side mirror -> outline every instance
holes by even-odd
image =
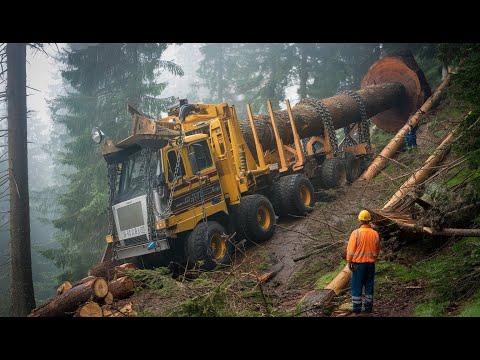
[[[191,152],[187,154],[190,162],[190,165],[192,169],[192,171],[194,175],[198,173],[199,171],[199,169],[195,155],[195,153]]]

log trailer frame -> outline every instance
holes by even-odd
[[[226,104],[190,104],[184,100],[170,110],[167,117],[157,120],[153,120],[129,106],[132,117],[132,131],[129,137],[116,143],[107,139],[102,146],[102,153],[108,165],[109,194],[107,247],[102,261],[115,259],[161,257],[166,263],[173,261],[189,265],[198,264],[209,271],[219,264],[229,264],[232,260],[235,240],[244,238],[254,242],[261,242],[274,236],[276,216],[299,215],[311,212],[315,203],[314,185],[326,188],[336,187],[345,180],[352,182],[359,177],[374,153],[374,148],[370,143],[368,117],[389,110],[396,109],[395,122],[403,115],[403,123],[408,119],[408,115],[422,104],[427,93],[422,85],[415,88],[417,97],[412,105],[411,84],[396,72],[390,78],[378,70],[378,63],[386,60],[381,59],[371,67],[364,80],[382,78],[379,85],[367,86],[358,92],[346,92],[325,100],[305,99],[292,110],[287,99],[285,112],[274,112],[268,100],[270,137],[275,141],[265,141],[266,116],[253,116],[249,104],[247,108],[248,119],[239,121],[234,106]],[[316,119],[317,135],[313,136],[305,115],[294,111],[303,107],[316,110],[324,126]],[[344,126],[345,139],[338,145],[335,130]],[[337,99],[336,107],[343,103],[345,108],[339,111],[327,105],[330,99]],[[375,94],[386,94],[387,104],[376,104]],[[103,133],[95,128],[91,135],[102,141]],[[262,127],[262,138],[257,129],[259,123]],[[358,133],[358,144],[353,138],[353,133]],[[418,73],[413,72],[418,84]]]

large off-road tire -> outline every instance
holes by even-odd
[[[233,249],[233,244],[226,233],[225,229],[220,223],[213,221],[209,221],[205,223],[201,222],[195,227],[186,240],[186,254],[189,264],[192,265],[201,262],[201,267],[207,270],[212,270],[219,264],[230,264],[232,259]]]
[[[236,215],[237,232],[248,240],[257,243],[259,243],[269,239],[273,236],[275,229],[275,215],[273,207],[270,201],[264,196],[260,194],[242,196]]]
[[[361,156],[360,160],[361,162],[361,166],[362,172],[368,169],[368,168],[373,161],[374,159],[374,155],[372,154],[368,154]]]
[[[279,216],[300,215],[311,212],[315,203],[314,189],[310,181],[305,175],[300,173],[298,174],[289,175],[282,177],[275,183],[273,196],[274,200],[274,207],[275,211]]]
[[[359,158],[351,154],[347,154],[346,159],[346,179],[348,183],[352,183],[361,176],[362,172],[362,160]]]
[[[322,163],[321,170],[321,177],[323,185],[326,189],[338,187],[346,183],[346,171],[344,161],[340,158],[331,158],[326,160]]]

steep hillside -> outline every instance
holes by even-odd
[[[419,168],[447,134],[464,118],[469,109],[465,105],[453,100],[447,91],[439,106],[424,116],[419,126],[417,138],[418,149],[402,152],[369,184],[358,182],[335,190],[319,191],[315,210],[306,218],[279,218],[275,236],[263,244],[240,244],[237,248],[235,264],[231,267],[208,273],[197,271],[180,272],[176,280],[162,269],[137,271],[132,275],[144,285],[132,299],[141,316],[261,316],[265,315],[288,316],[302,316],[303,312],[298,303],[307,291],[323,288],[344,265],[344,253],[349,233],[358,226],[356,216],[362,208],[380,208],[415,170]],[[374,316],[472,315],[478,313],[479,296],[477,292],[480,274],[477,270],[471,271],[480,265],[478,239],[436,238],[397,231],[382,235],[382,250],[377,272]],[[453,150],[441,163],[438,175],[422,184],[423,198],[432,204],[446,226],[470,226],[478,211],[478,207],[470,207],[468,213],[451,213],[452,207],[459,209],[469,202],[470,181],[478,176],[477,169],[468,169],[466,162]],[[350,300],[348,291],[344,291],[329,307],[316,312],[315,316],[346,316]],[[373,139],[380,151],[392,135],[373,129]],[[419,214],[427,219],[431,212]]]

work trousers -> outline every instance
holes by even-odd
[[[375,267],[375,263],[356,263],[356,270],[352,272],[351,283],[352,298],[353,310],[357,312],[361,311],[362,305],[362,290],[365,286],[365,311],[370,313],[373,309],[373,299],[374,285]]]

